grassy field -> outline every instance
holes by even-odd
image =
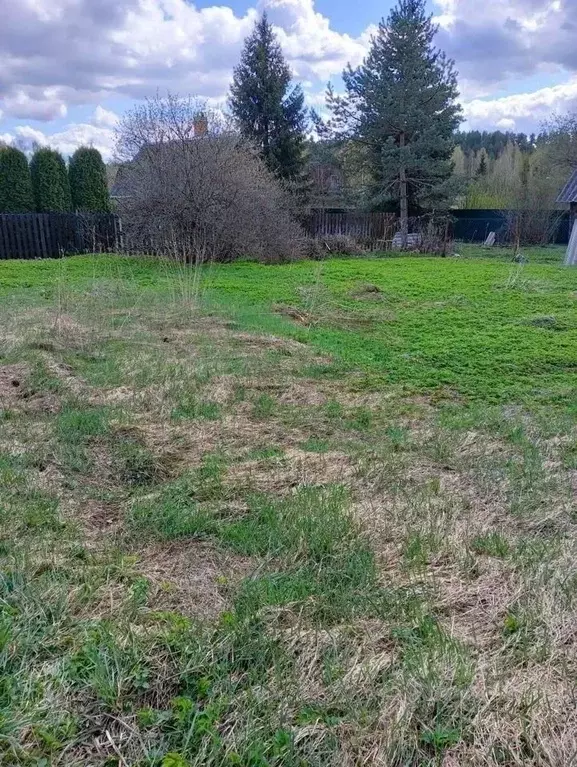
[[[0,759],[1,765],[179,767],[206,765],[254,767],[354,766],[571,765],[577,761],[577,270],[561,268],[562,250],[528,250],[529,264],[513,265],[509,251],[463,249],[459,258],[370,258],[265,266],[246,262],[194,270],[149,260],[99,256],[35,262],[0,261]]]

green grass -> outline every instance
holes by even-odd
[[[340,764],[385,764],[394,767],[569,765],[574,754],[573,667],[577,594],[576,431],[577,273],[560,267],[560,249],[531,250],[525,267],[510,264],[510,252],[459,247],[462,258],[380,257],[268,266],[248,262],[206,267],[201,273],[153,260],[98,256],[49,261],[0,263],[0,394],[7,402],[0,426],[0,763],[16,767],[87,764],[144,767],[329,767]],[[22,385],[10,385],[15,364]]]
[[[358,384],[371,389],[393,385],[410,392],[426,392],[450,398],[456,396],[486,402],[524,402],[573,409],[576,378],[574,350],[577,339],[576,301],[577,273],[561,266],[561,249],[536,249],[542,262],[519,266],[494,257],[473,259],[383,258],[326,261],[320,264],[307,262],[271,267],[249,262],[207,267],[202,277],[203,302],[248,328],[288,336],[335,356],[340,370],[361,369],[365,379]],[[5,262],[0,269],[0,292],[26,290],[27,300],[52,294],[49,286],[61,278],[68,288],[95,291],[104,274],[128,287],[129,294],[137,290],[155,302],[173,295],[175,286],[185,279],[178,268],[149,261],[104,256],[99,258],[83,257],[37,264]],[[368,281],[381,289],[384,301],[372,306],[365,325],[335,329],[335,317],[367,317],[367,303],[353,298],[355,286]],[[309,327],[297,326],[274,312],[274,307],[281,303],[308,309],[316,321]],[[325,298],[316,305],[312,288],[321,285]],[[208,406],[208,418],[217,414]]]

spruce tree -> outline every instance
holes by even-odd
[[[72,209],[68,172],[63,157],[58,151],[48,148],[40,148],[35,151],[30,165],[36,209],[39,212],[66,212]]]
[[[477,177],[486,177],[488,170],[487,161],[486,157],[487,157],[485,150],[481,150],[481,157],[478,169],[477,170]]]
[[[81,147],[73,153],[69,163],[69,176],[72,200],[72,206],[74,210],[92,212],[107,212],[111,209],[106,174],[106,167],[98,150],[92,147]]]
[[[457,78],[453,62],[433,45],[437,29],[425,8],[425,0],[400,0],[386,21],[382,20],[372,40],[367,58],[358,69],[348,68],[343,74],[346,95],[338,97],[329,85],[328,104],[333,113],[332,126],[342,133],[348,134],[368,148],[370,155],[369,167],[373,182],[369,201],[377,207],[392,199],[398,204],[402,235],[405,242],[408,231],[409,204],[435,207],[445,204],[455,193],[451,159],[455,144],[454,134],[460,122],[460,108],[456,101],[458,97]]]
[[[0,213],[25,213],[34,211],[34,201],[29,164],[25,154],[16,147],[0,147]]]
[[[305,161],[305,134],[307,126],[307,111],[304,105],[304,95],[300,85],[292,86],[291,70],[283,57],[282,50],[264,13],[245,42],[240,64],[235,68],[229,103],[242,135],[252,141],[258,147],[268,168],[282,178],[295,182],[301,182]]]

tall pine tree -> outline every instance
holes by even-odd
[[[92,147],[79,147],[70,158],[69,167],[69,175],[73,209],[78,211],[95,212],[107,212],[111,209],[106,174],[106,167],[98,150]]]
[[[258,148],[269,169],[282,178],[294,182],[301,182],[305,163],[305,134],[307,126],[307,111],[304,105],[304,95],[300,85],[292,86],[290,69],[283,57],[282,50],[264,13],[245,42],[240,63],[235,69],[229,100],[231,109],[242,135],[252,141]]]
[[[23,152],[14,147],[0,147],[0,213],[25,213],[34,211],[34,201],[30,170],[27,158]]]
[[[451,195],[452,155],[455,146],[454,133],[460,122],[460,107],[458,103],[457,78],[453,62],[433,45],[437,30],[425,8],[425,0],[400,0],[386,21],[381,21],[377,33],[372,39],[368,56],[358,69],[348,68],[343,74],[346,94],[339,98],[329,85],[328,105],[333,113],[332,125],[338,131],[355,139],[368,148],[369,166],[374,182],[371,197],[372,205],[380,205],[391,199],[398,203],[402,235],[405,242],[408,229],[410,203],[435,207],[445,203]]]
[[[36,150],[32,158],[30,166],[36,208],[37,212],[66,212],[72,209],[68,172],[63,157],[58,151],[44,147]]]

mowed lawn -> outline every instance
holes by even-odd
[[[246,262],[193,269],[152,260],[109,256],[83,256],[59,260],[0,262],[0,763],[8,765],[276,766],[331,765],[571,765],[577,755],[577,270],[561,267],[562,249],[528,249],[529,264],[512,264],[510,252],[463,247],[458,258],[377,257],[267,266]]]

